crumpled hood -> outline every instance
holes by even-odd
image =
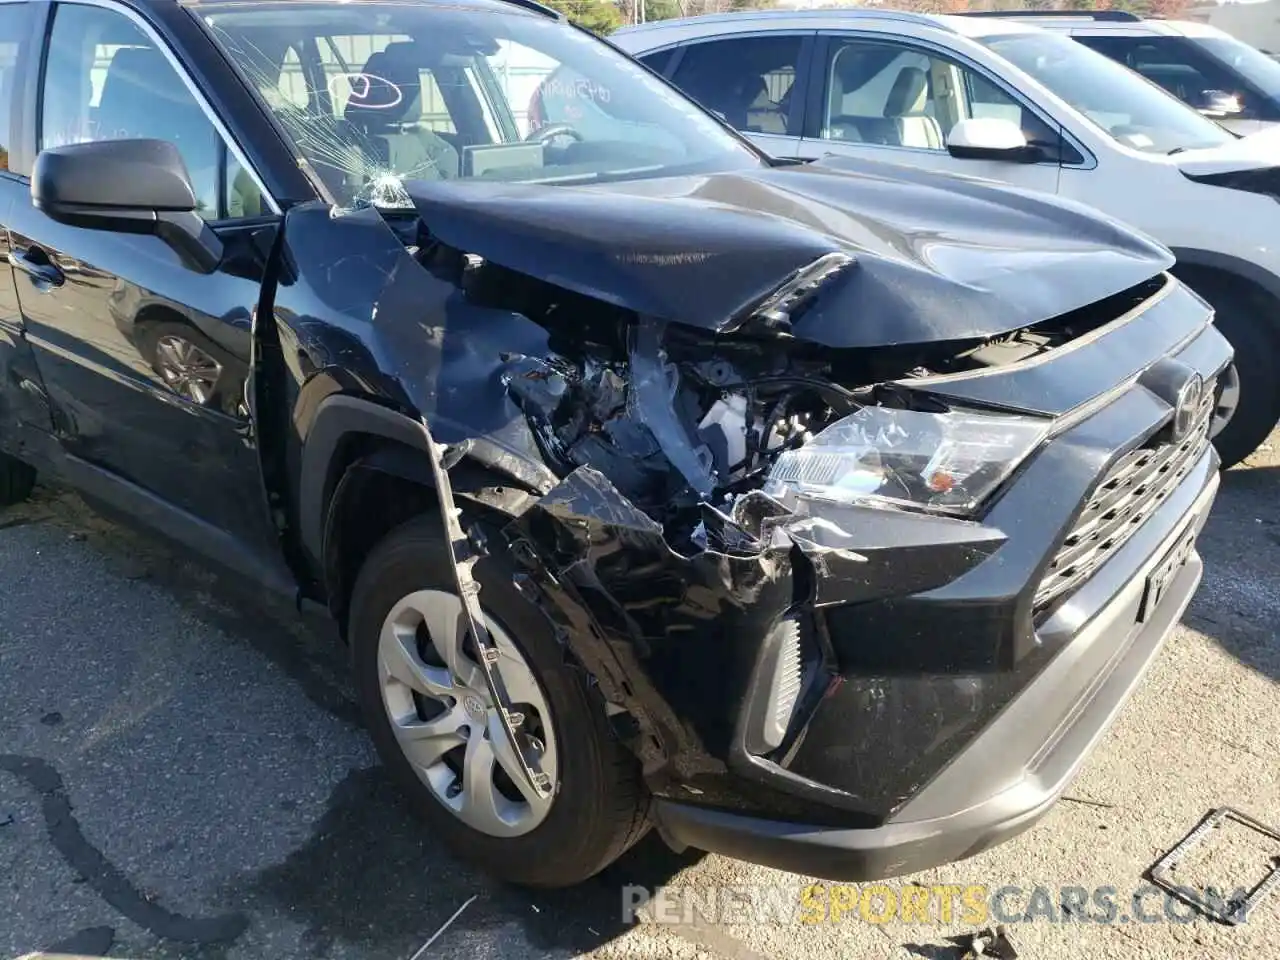
[[[829,252],[847,253],[855,262],[825,286],[811,307],[799,316],[792,335],[832,347],[863,347],[989,337],[1060,315],[1140,283],[1173,264],[1173,256],[1156,242],[1081,205],[969,178],[953,177],[885,164],[833,159],[815,164],[588,186],[552,186],[460,181],[415,181],[404,184],[434,239],[513,270],[646,315],[714,330],[764,298],[796,271]]]
[[[1174,155],[1173,159],[1181,171],[1193,177],[1280,166],[1280,124],[1270,124],[1267,128],[1220,146],[1188,150]]]

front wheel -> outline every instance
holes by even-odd
[[[1277,381],[1277,355],[1280,351],[1280,339],[1268,322],[1239,297],[1212,290],[1202,292],[1215,308],[1217,326],[1235,350],[1235,360],[1222,376],[1210,431],[1224,470],[1247,458],[1270,434],[1280,415],[1280,385]]]
[[[463,613],[438,520],[422,516],[389,533],[365,562],[353,591],[349,629],[356,686],[369,731],[382,759],[422,815],[457,856],[508,882],[541,887],[571,886],[590,877],[621,856],[647,829],[647,796],[640,781],[637,762],[611,734],[601,705],[592,695],[580,674],[565,664],[563,652],[544,615],[515,589],[505,553],[483,557],[475,568],[488,629],[501,654],[497,665],[520,719],[519,729],[555,786],[551,798],[543,800],[523,783],[518,759],[511,754],[473,650],[465,638]]]

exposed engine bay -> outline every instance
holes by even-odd
[[[1073,313],[995,337],[870,350],[832,350],[790,336],[792,326],[858,265],[847,257],[815,278],[813,266],[794,272],[767,296],[728,320],[719,333],[638,316],[428,241],[416,253],[437,271],[450,262],[471,299],[515,308],[545,326],[562,352],[544,356],[504,355],[501,381],[530,424],[544,460],[561,478],[583,466],[599,471],[625,498],[661,525],[671,548],[687,553],[707,546],[700,510],[706,504],[730,517],[743,495],[769,488],[769,476],[785,453],[803,448],[822,430],[868,407],[946,412],[948,407],[904,386],[913,379],[1019,363],[1054,349],[1110,321],[1151,294],[1154,285],[1148,283]],[[881,448],[874,488],[894,487],[902,504],[921,503],[963,481],[954,450],[921,460],[920,440],[914,437],[899,460],[888,454],[895,439],[879,419],[863,426],[878,433],[868,445]]]
[[[562,358],[512,358],[506,377],[509,390],[530,419],[549,462],[567,473],[578,466],[591,466],[603,473],[627,498],[669,529],[698,502],[726,503],[743,492],[759,488],[781,451],[804,445],[815,431],[859,407],[858,395],[825,379],[826,370],[760,351],[757,347],[708,351],[705,344],[681,343],[679,335],[656,323],[632,328],[625,361],[586,355],[578,362]]]

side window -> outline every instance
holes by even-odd
[[[659,74],[664,74],[675,48],[639,56],[636,58],[650,69]]]
[[[822,127],[822,135],[825,139],[921,149],[945,150],[944,130],[949,128],[944,92],[940,85],[942,76],[934,67],[940,62],[922,52],[889,43],[857,40],[834,43],[827,75],[826,115]]]
[[[17,59],[21,45],[27,41],[30,25],[30,4],[0,4],[0,172],[9,170],[8,154],[11,132],[11,107]]]
[[[795,81],[802,39],[798,34],[735,38],[694,44],[688,47],[672,79],[677,86],[708,109],[718,112],[736,129],[749,133],[786,134],[791,91]]]
[[[1042,148],[1046,159],[1068,164],[1084,163],[1083,156],[1035,113],[1025,107],[1002,89],[977,72],[961,68],[965,83],[965,116],[973,118],[995,118],[1006,119],[1018,125],[1029,144]]]
[[[949,59],[898,44],[879,41],[852,39],[833,44],[827,75],[826,113],[821,134],[824,139],[915,149],[945,151],[949,132],[962,119],[989,118],[1009,120],[1020,128],[1029,142],[1045,148],[1057,161],[1062,139],[1052,128],[984,76]]]
[[[1239,119],[1250,119],[1257,106],[1255,94],[1244,87],[1242,80],[1180,38],[1076,37],[1084,44],[1133,70],[1179,99],[1195,108],[1206,106],[1209,92],[1217,91],[1236,96],[1244,110],[1234,116]]]
[[[43,76],[39,149],[81,142],[133,138],[151,138],[171,141],[179,148],[193,185],[202,217],[210,221],[228,216],[231,207],[261,209],[261,198],[249,177],[239,170],[227,170],[227,155],[214,127],[164,53],[127,17],[103,8],[65,4],[57,6]],[[229,202],[219,203],[219,183],[227,181]]]

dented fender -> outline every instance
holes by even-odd
[[[326,505],[337,482],[330,469],[349,438],[360,433],[416,450],[425,457],[419,422],[427,420],[439,442],[459,447],[460,453],[535,493],[548,491],[557,479],[541,460],[527,421],[499,382],[506,350],[547,351],[547,331],[517,313],[473,305],[453,282],[435,277],[414,260],[403,242],[376,210],[338,211],[318,202],[293,207],[286,216],[281,275],[275,294],[273,311],[287,377],[285,388],[289,422],[286,457],[300,469],[288,471],[300,540],[317,569],[321,566]]]

